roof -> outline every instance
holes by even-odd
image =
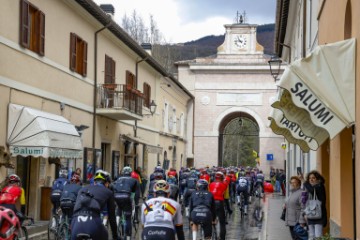
[[[110,23],[111,24],[107,29],[119,39],[123,42],[132,50],[142,58],[152,67],[162,75],[169,78],[185,92],[189,96],[193,99],[194,97],[172,74],[166,71],[164,67],[163,67],[150,55],[135,41],[112,19],[94,2],[91,0],[74,0],[98,21],[105,26]]]

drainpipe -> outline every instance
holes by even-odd
[[[148,60],[148,56],[146,56],[146,57],[136,62],[135,71],[135,80],[136,88],[138,88],[138,64],[146,60],[147,58]],[[134,137],[137,137],[137,120],[135,120],[134,131]]]
[[[355,124],[352,128],[352,153],[353,151],[352,158],[352,169],[353,187],[353,217],[354,233],[354,237],[352,238],[356,239],[357,237],[357,222],[356,205],[357,201],[356,196],[356,173],[356,168],[355,170],[356,164],[356,143]]]
[[[95,40],[94,41],[94,80],[93,99],[93,123],[92,140],[93,160],[93,175],[95,174],[96,162],[95,142],[96,128],[96,111],[97,105],[96,107],[97,93],[97,34],[106,29],[112,24],[112,21],[110,19],[109,22],[103,27],[95,32],[94,35]]]

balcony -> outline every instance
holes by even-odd
[[[97,114],[101,115],[117,120],[142,120],[143,94],[139,90],[128,87],[124,84],[113,84],[106,83],[104,84],[99,84],[97,91]]]

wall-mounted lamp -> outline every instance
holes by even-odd
[[[149,115],[153,116],[156,111],[157,105],[154,101],[155,100],[152,100],[149,106],[150,112],[150,114],[143,114],[144,116]]]
[[[83,133],[84,130],[89,128],[89,126],[81,124],[82,125],[76,126],[75,127],[80,136],[81,137]]]
[[[276,57],[272,57],[268,62],[268,63],[270,67],[270,72],[273,77],[275,81],[275,83],[278,79],[278,77],[280,73],[280,69],[282,61],[280,58]]]

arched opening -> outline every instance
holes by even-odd
[[[222,120],[219,129],[219,160],[218,165],[227,167],[228,166],[255,166],[259,151],[259,128],[258,124],[254,118],[250,115],[246,113],[242,112],[236,112],[228,115]]]

